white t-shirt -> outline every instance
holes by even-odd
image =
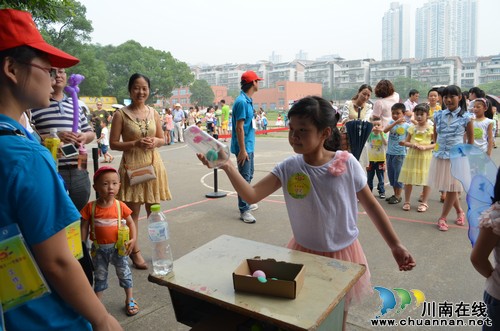
[[[107,127],[103,127],[105,128],[102,128],[101,135],[102,139],[100,141],[102,145],[109,146],[109,131]]]
[[[335,176],[328,171],[328,167],[337,158],[338,152],[334,158],[322,166],[312,166],[305,163],[302,155],[296,155],[286,159],[275,167],[272,172],[281,181],[289,217],[295,240],[303,247],[322,252],[338,251],[350,245],[357,238],[359,231],[356,224],[358,210],[356,193],[365,187],[367,182],[366,175],[358,161],[350,153],[346,165],[347,171],[341,175]]]
[[[487,152],[488,146],[488,128],[490,124],[493,124],[494,120],[487,118],[482,119],[484,120],[479,121],[476,119],[473,120],[474,141],[474,145],[480,148],[483,152]]]

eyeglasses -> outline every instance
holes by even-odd
[[[49,68],[38,65],[34,63],[20,62],[18,60],[18,62],[23,64],[32,66],[36,68],[38,68],[49,73],[50,78],[56,78],[58,71],[56,68]]]

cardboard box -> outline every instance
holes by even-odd
[[[235,291],[247,292],[295,299],[303,286],[305,269],[304,265],[278,261],[271,259],[262,260],[260,259],[246,259],[237,267],[233,273],[233,282]],[[266,275],[268,281],[264,284],[255,277],[248,276],[257,270],[262,270]],[[270,279],[275,277],[276,280]]]

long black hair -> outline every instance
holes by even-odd
[[[288,113],[288,119],[296,116],[302,118],[306,118],[310,120],[317,129],[319,131],[329,127],[332,129],[332,133],[330,137],[326,139],[324,145],[325,149],[332,151],[336,151],[340,149],[340,133],[337,127],[337,123],[340,116],[332,107],[329,101],[317,96],[309,96],[301,99],[294,103]]]
[[[467,110],[467,105],[466,98],[459,87],[455,85],[447,85],[449,86],[445,87],[442,93],[442,97],[444,98],[444,97],[449,95],[454,96],[460,96],[461,98],[458,105],[460,108],[460,112],[459,110],[458,116],[462,116]]]

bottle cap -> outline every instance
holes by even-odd
[[[155,204],[151,206],[151,212],[159,212],[161,211],[161,207],[160,204]]]
[[[58,133],[57,132],[57,128],[50,128],[49,130],[50,134]]]

